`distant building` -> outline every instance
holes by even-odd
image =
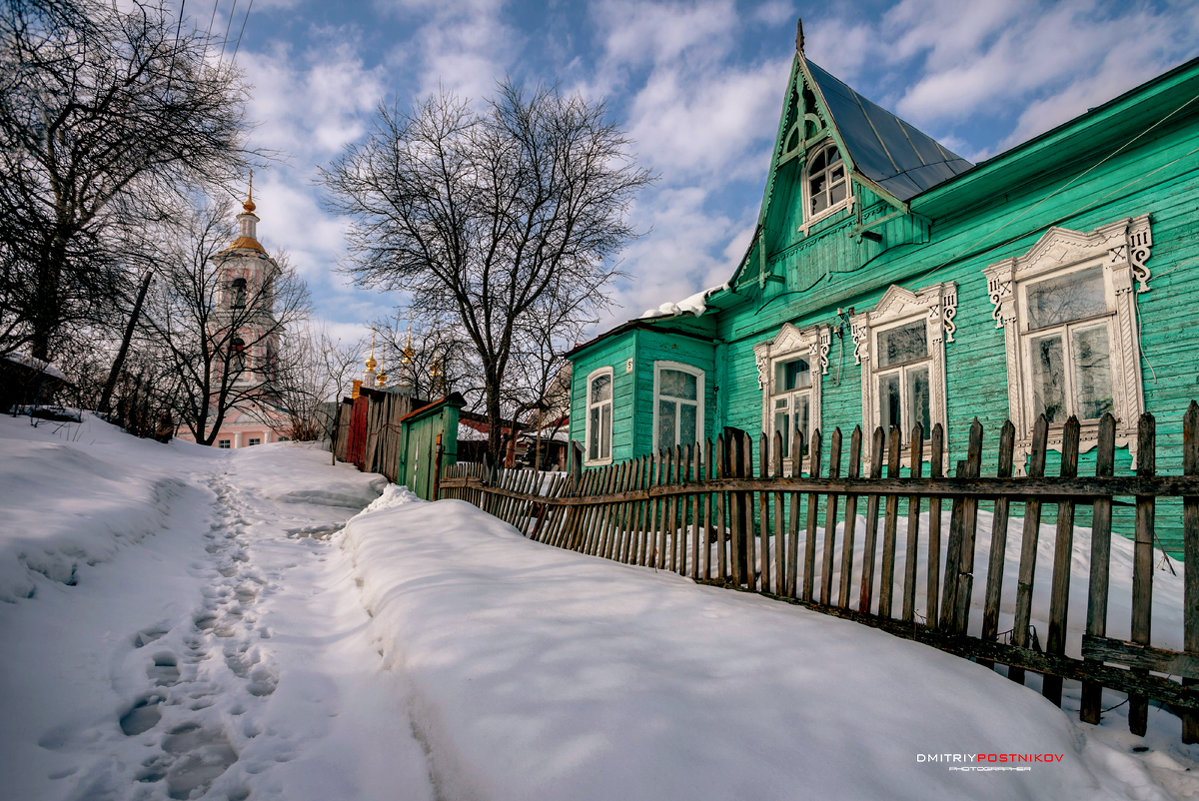
[[[238,236],[228,248],[212,256],[210,260],[218,272],[218,308],[212,317],[212,325],[222,332],[235,323],[239,329],[230,341],[235,355],[230,365],[241,371],[235,381],[236,387],[269,381],[279,351],[278,328],[273,309],[271,287],[281,270],[256,238],[257,215],[251,193],[237,218],[239,229]],[[283,409],[265,402],[247,402],[230,409],[222,420],[215,447],[230,449],[262,444],[282,440],[277,431],[286,430],[287,419]],[[180,427],[175,436],[186,441],[196,441],[186,427]],[[245,313],[249,304],[251,313]]]

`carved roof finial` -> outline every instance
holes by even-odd
[[[802,23],[802,18],[799,18],[797,22],[796,47],[797,52],[802,53],[804,48],[804,37]]]

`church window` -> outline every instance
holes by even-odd
[[[231,449],[231,439],[219,439],[218,442],[218,449]]]
[[[586,384],[587,392],[587,411],[585,420],[586,460],[588,464],[605,464],[611,462],[613,403],[613,371],[611,367],[602,367],[589,374]]]
[[[245,370],[246,366],[245,355],[246,346],[244,340],[239,337],[235,337],[231,343],[231,362],[232,368],[235,373],[239,373]]]
[[[248,446],[253,446],[261,444],[261,438],[251,437],[248,441]]]
[[[670,361],[655,362],[654,419],[653,427],[655,448],[659,450],[696,444],[703,436],[703,402],[704,372],[692,366]]]
[[[237,309],[244,308],[246,304],[246,295],[247,283],[245,278],[240,277],[234,279],[231,286],[232,290],[231,307]]]

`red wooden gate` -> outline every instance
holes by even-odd
[[[353,401],[350,425],[347,443],[346,461],[355,464],[360,470],[364,469],[365,453],[365,445],[367,436],[367,414],[370,400],[364,396],[360,396]]]

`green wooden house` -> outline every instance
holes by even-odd
[[[1118,472],[1136,466],[1136,419],[1146,410],[1158,418],[1158,471],[1180,471],[1183,410],[1199,392],[1199,88],[1199,60],[1192,61],[988,161],[972,165],[805,58],[801,39],[790,71],[754,239],[728,281],[678,313],[628,322],[572,350],[571,437],[583,445],[585,466],[597,466],[717,435],[726,425],[758,434],[843,430],[943,425],[948,464],[964,457],[969,425],[977,416],[986,431],[985,453],[993,455],[1004,419],[1016,426],[1018,472],[1039,413],[1051,422],[1050,448],[1060,447],[1062,425],[1071,414],[1082,422],[1082,451],[1094,449],[1099,417],[1111,411],[1117,422]]]

